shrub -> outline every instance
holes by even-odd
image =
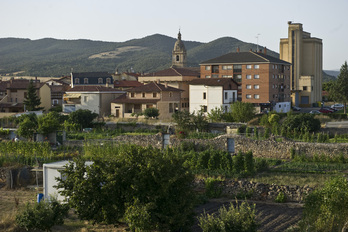
[[[221,184],[222,180],[221,179],[211,178],[210,177],[205,179],[205,193],[208,198],[217,198],[221,196],[222,192],[222,188]]]
[[[51,202],[43,201],[39,203],[35,203],[33,206],[27,203],[24,210],[19,213],[16,217],[16,222],[18,226],[27,230],[36,230],[36,229],[49,231],[54,225],[60,225],[64,223],[64,219],[67,215],[69,208],[68,204],[60,204],[57,200],[53,198]]]
[[[257,226],[255,214],[255,204],[250,206],[247,202],[244,202],[239,205],[237,201],[235,207],[232,202],[227,210],[225,206],[223,206],[220,208],[217,215],[211,214],[207,214],[204,212],[199,218],[198,216],[199,225],[204,232],[212,232],[229,231],[248,232],[252,232],[257,231]]]
[[[275,199],[275,202],[280,203],[285,203],[286,201],[286,196],[283,192],[279,192]]]

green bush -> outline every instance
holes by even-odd
[[[239,205],[237,201],[235,207],[232,202],[227,210],[225,206],[223,206],[219,209],[217,214],[207,214],[204,212],[199,218],[198,216],[199,225],[204,232],[221,232],[225,231],[252,232],[257,231],[258,226],[256,222],[255,211],[255,205],[250,205],[246,202],[240,203]]]
[[[221,179],[211,178],[210,177],[205,179],[205,195],[209,198],[217,198],[221,196],[222,192],[222,188],[221,184],[222,180]]]
[[[279,192],[275,199],[275,202],[280,203],[285,203],[287,199],[286,196],[283,192]]]
[[[35,203],[34,205],[26,204],[25,209],[16,215],[16,222],[18,226],[27,230],[36,230],[36,229],[49,231],[54,225],[60,225],[64,223],[64,219],[67,215],[69,208],[68,204],[61,204],[55,199],[51,199],[51,202],[43,201],[39,203]]]

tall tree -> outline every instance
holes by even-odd
[[[254,118],[255,114],[255,110],[254,106],[251,103],[241,102],[238,101],[231,104],[231,112],[233,119],[237,122],[247,122]]]
[[[343,103],[344,105],[344,113],[346,114],[346,107],[348,100],[348,68],[347,61],[345,61],[345,63],[341,66],[340,73],[338,76],[337,81],[332,86],[329,91],[330,97],[335,101],[339,101]]]
[[[30,80],[29,85],[27,91],[28,91],[24,101],[25,109],[29,111],[34,111],[44,109],[41,107],[39,107],[41,103],[40,99],[37,95],[35,86],[33,80]]]

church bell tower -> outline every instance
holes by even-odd
[[[172,66],[175,67],[185,67],[186,65],[186,50],[183,42],[181,39],[181,34],[179,29],[178,37],[177,41],[175,43],[174,48],[172,52]]]

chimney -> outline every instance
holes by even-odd
[[[160,84],[160,79],[158,79],[156,80],[157,84]]]
[[[168,88],[168,82],[165,82],[165,88]]]
[[[35,76],[35,83],[37,83],[37,76]]]
[[[241,52],[240,51],[240,48],[238,46],[237,48],[237,53]]]
[[[251,47],[249,51],[252,52],[252,51]]]
[[[267,54],[267,50],[265,46],[264,49],[263,53],[266,55]]]

